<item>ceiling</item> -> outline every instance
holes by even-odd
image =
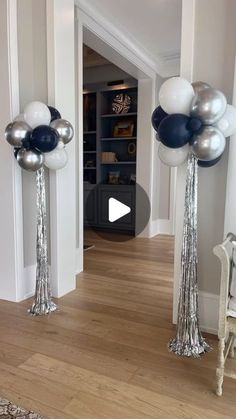
[[[89,6],[95,10],[106,20],[110,22],[126,35],[149,56],[152,60],[169,62],[179,58],[180,51],[181,29],[181,14],[182,0],[93,0],[89,0]]]
[[[101,66],[111,64],[108,60],[89,47],[84,44],[83,47],[83,64],[84,68],[87,68]]]

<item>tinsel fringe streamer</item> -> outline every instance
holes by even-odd
[[[48,314],[56,310],[57,308],[56,304],[52,300],[51,295],[51,291],[49,279],[48,254],[47,238],[46,215],[46,204],[45,181],[45,177],[44,166],[36,172],[37,198],[37,236],[36,251],[37,257],[36,280],[36,286],[34,300],[31,309],[28,311],[33,315],[43,315]]]
[[[177,329],[176,338],[170,341],[168,345],[169,350],[181,356],[194,357],[198,357],[202,354],[211,350],[210,346],[207,343],[200,332],[199,323],[198,291],[197,278],[197,222],[198,192],[198,164],[195,155],[190,155],[188,161],[185,196],[184,224],[181,260],[181,268],[182,280],[180,288],[178,311]]]

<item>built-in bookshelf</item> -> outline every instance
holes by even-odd
[[[119,84],[119,86],[110,86],[103,84],[96,84],[89,86],[85,86],[83,97],[84,114],[83,123],[83,146],[84,184],[85,198],[89,195],[96,185],[101,185],[101,193],[96,188],[96,195],[100,193],[104,195],[106,188],[109,193],[115,192],[117,199],[127,193],[130,197],[129,206],[135,198],[136,166],[137,130],[137,83],[133,80],[126,80],[124,84]],[[91,216],[89,217],[95,220],[91,223],[100,227],[98,215]],[[126,98],[126,109],[117,109],[120,105],[124,107],[124,98]],[[134,218],[132,218],[132,223],[126,228],[134,229]],[[119,102],[115,110],[113,106],[114,102]],[[93,196],[93,203],[100,198]],[[121,102],[117,101],[117,95],[120,95]]]

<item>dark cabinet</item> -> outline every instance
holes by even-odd
[[[98,185],[94,187],[84,184],[84,214],[85,226],[89,226],[101,229],[109,229],[113,230],[126,231],[134,235],[135,227],[135,185],[116,185],[116,187],[109,185]],[[109,198],[114,198],[131,208],[131,212],[123,217],[114,222],[109,222],[108,214]]]

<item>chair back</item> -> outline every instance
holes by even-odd
[[[220,286],[219,309],[219,317],[218,338],[224,338],[226,334],[227,311],[229,298],[229,286],[232,274],[232,242],[236,241],[236,237],[233,233],[229,233],[223,243],[214,247],[213,252],[219,259],[221,263],[221,279]]]

